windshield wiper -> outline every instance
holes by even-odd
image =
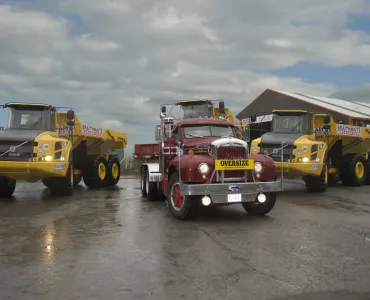
[[[193,137],[203,138],[203,136],[193,134],[189,133],[186,133],[186,135]]]

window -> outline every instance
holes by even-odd
[[[221,137],[235,137],[234,129],[235,128],[231,126],[213,125],[200,125],[196,126],[192,125],[193,126],[183,126],[184,137],[188,139],[191,138],[195,138],[200,137],[198,138],[214,136]]]
[[[309,124],[309,119],[308,115],[294,115],[290,114],[284,115],[275,114],[273,118],[272,129],[273,132],[286,133],[306,133],[308,132]]]
[[[31,107],[22,106],[18,107],[9,107],[8,129],[18,129],[41,130],[53,130],[52,114],[50,109],[45,109],[45,107],[39,108],[41,107]]]

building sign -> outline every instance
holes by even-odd
[[[338,135],[355,136],[361,136],[362,130],[360,127],[355,127],[347,125],[337,125],[336,127],[337,133]]]
[[[259,123],[267,122],[271,122],[273,118],[273,114],[269,114],[271,115],[265,115],[259,116],[257,117],[255,122],[253,122],[254,124]],[[247,119],[242,119],[242,123],[245,125],[251,124],[252,122],[251,123],[251,118],[245,118]]]
[[[102,137],[103,135],[103,129],[87,125],[82,125],[82,134],[92,136],[97,136]]]

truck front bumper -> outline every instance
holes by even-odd
[[[243,182],[233,183],[229,182],[225,183],[201,184],[189,184],[181,183],[181,191],[183,195],[193,196],[194,195],[205,196],[209,196],[214,204],[240,203],[241,202],[255,202],[258,195],[263,194],[274,192],[278,192],[282,191],[282,179],[277,181],[263,182]]]
[[[44,162],[10,161],[0,161],[0,176],[6,176],[12,178],[16,180],[23,180],[33,182],[37,181],[44,178],[51,177],[62,177],[66,175],[68,166],[68,162]]]

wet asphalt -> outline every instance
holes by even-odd
[[[85,189],[83,183],[75,189],[73,197],[63,198],[50,196],[48,189],[39,183],[31,184],[19,183],[13,199],[0,200],[0,299],[51,299],[55,300],[82,299],[90,300],[141,299],[175,300],[180,299],[204,300],[213,299],[270,299],[281,300],[334,299],[338,300],[361,299],[370,299],[370,186],[349,188],[339,185],[320,195],[307,194],[301,181],[290,181],[285,184],[285,191],[279,196],[277,204],[271,213],[264,217],[249,217],[239,205],[204,210],[196,220],[183,222],[174,219],[167,210],[164,202],[152,203],[141,197],[138,176],[122,176],[119,186],[99,191]]]

